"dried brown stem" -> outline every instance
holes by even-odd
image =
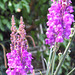
[[[3,49],[4,57],[5,68],[7,68],[7,64],[6,57],[6,49],[3,44],[0,43],[0,45],[1,45]]]
[[[34,48],[35,47],[35,43],[33,38],[29,35],[25,36],[28,38],[28,37],[32,40],[33,44]]]

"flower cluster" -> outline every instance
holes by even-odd
[[[71,5],[70,7],[71,0],[66,0],[68,1],[64,0],[58,0],[58,2],[54,1],[49,9],[48,8],[49,13],[47,15],[48,22],[47,23],[48,28],[47,29],[46,36],[47,34],[47,39],[45,40],[46,42],[46,44],[48,44],[52,47],[55,43],[56,42],[63,42],[64,38],[69,39],[69,35],[71,34],[71,25],[74,20],[74,15],[70,13],[74,12],[73,11],[73,7]]]
[[[31,64],[32,58],[32,54],[28,52],[27,51],[27,40],[25,38],[26,32],[24,28],[26,26],[22,24],[24,24],[23,21],[22,16],[20,19],[20,24],[18,32],[15,25],[14,16],[12,16],[12,25],[11,29],[12,33],[11,34],[11,39],[10,37],[11,41],[10,48],[11,48],[11,52],[6,54],[8,61],[8,67],[9,67],[6,71],[7,75],[27,75],[27,73],[31,72],[31,74],[33,70],[33,66]]]

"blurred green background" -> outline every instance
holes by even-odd
[[[7,50],[8,51],[10,51],[10,37],[11,29],[10,31],[11,27],[11,16],[14,15],[15,17],[16,26],[18,29],[19,25],[19,22],[20,16],[23,16],[24,22],[26,26],[26,28],[25,28],[27,32],[27,34],[31,35],[32,36],[34,40],[36,45],[38,46],[42,46],[43,42],[43,41],[46,37],[45,33],[46,31],[47,25],[46,27],[47,17],[48,9],[51,5],[52,2],[49,0],[0,0],[0,43],[2,43]],[[75,37],[74,37],[70,48],[71,50],[70,56],[68,55],[64,63],[64,64],[61,69],[59,73],[61,75],[65,75],[75,66],[74,62],[75,64],[75,46],[74,48],[75,44]],[[0,45],[0,75],[3,74],[1,75],[6,75],[5,70],[7,69],[4,66],[4,60],[2,47]],[[57,61],[56,66],[57,64],[59,59],[58,58],[58,54],[61,50],[62,54],[68,42],[68,40],[65,40],[64,43],[60,44],[60,49],[57,53]],[[39,40],[40,40],[38,43],[37,37],[35,37],[37,33],[41,33],[39,31],[39,26],[41,23],[43,28],[44,34],[39,34],[40,36]],[[35,59],[39,62],[39,61],[41,53],[38,51]],[[43,51],[44,58],[48,59],[48,51],[47,49],[44,53]],[[73,0],[72,0],[73,3],[72,4],[73,7],[75,5],[75,1]],[[38,68],[35,66],[34,64],[34,68]],[[40,66],[40,65],[38,62],[38,66]],[[71,74],[74,75],[75,73]],[[75,13],[73,13],[74,14],[75,16]],[[37,30],[38,27],[38,32]]]

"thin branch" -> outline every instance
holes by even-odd
[[[68,52],[68,49],[71,43],[72,37],[73,37],[75,33],[75,29],[72,35],[71,33],[72,36],[70,36],[70,39],[68,44],[64,52],[63,56],[58,65],[55,72],[54,71],[54,75],[57,75],[62,65],[62,63],[63,63]]]
[[[3,44],[0,43],[0,45],[1,45],[3,49],[4,57],[5,68],[7,68],[7,64],[6,57],[6,49]]]
[[[34,48],[35,47],[35,43],[33,38],[29,35],[25,36],[28,37],[32,40],[33,44]]]
[[[74,67],[67,75],[70,75],[75,69]]]
[[[63,63],[68,52],[68,49],[71,43],[71,38],[64,52],[63,56],[58,65],[55,72],[54,71],[54,75],[58,75],[58,73],[61,67],[62,63]]]

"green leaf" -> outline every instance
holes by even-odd
[[[12,3],[10,2],[12,1],[9,1],[8,6],[9,9],[12,13],[14,10],[14,8]]]
[[[71,59],[69,55],[68,54],[66,58],[68,62],[69,61],[71,60]]]
[[[40,7],[41,13],[42,15],[46,15],[47,13],[48,7],[49,6],[45,4]]]
[[[48,0],[40,0],[39,3],[40,5],[46,2]]]
[[[8,20],[6,19],[4,19],[2,20],[3,24],[7,24],[8,22]]]
[[[61,67],[58,74],[60,75],[62,73],[62,69]]]
[[[63,63],[62,67],[66,70],[67,70],[67,65],[66,67]]]
[[[10,2],[9,0],[8,6],[12,6],[11,0]]]
[[[68,62],[65,63],[66,66],[70,66],[70,63]]]
[[[49,0],[49,3],[50,7],[53,2],[50,0]]]
[[[24,0],[22,0],[22,4],[26,9],[29,14],[30,12],[30,8],[28,2]]]
[[[8,21],[7,26],[10,30],[11,26],[11,23],[9,22]]]
[[[5,28],[3,24],[0,29],[3,31],[5,31]]]
[[[4,3],[0,2],[0,9],[1,7],[4,11],[5,10]]]
[[[9,0],[3,0],[4,4],[5,3]]]
[[[2,21],[0,19],[0,29],[2,25]]]
[[[3,36],[1,32],[0,35],[0,40],[3,41]]]
[[[22,14],[23,18],[27,18],[25,17],[29,18],[26,16],[28,16],[27,11],[26,12],[23,8],[22,11],[23,9]]]
[[[4,16],[0,16],[1,19],[4,19]]]
[[[5,30],[4,27],[4,25],[2,25],[2,20],[0,20],[0,28],[3,32]]]
[[[30,8],[28,4],[23,4],[23,5],[26,9],[29,14],[30,12]]]
[[[18,4],[14,4],[15,11],[16,11],[17,13],[19,8],[21,11],[22,7],[22,3],[20,1]]]
[[[32,1],[30,0],[25,0],[29,3]]]

